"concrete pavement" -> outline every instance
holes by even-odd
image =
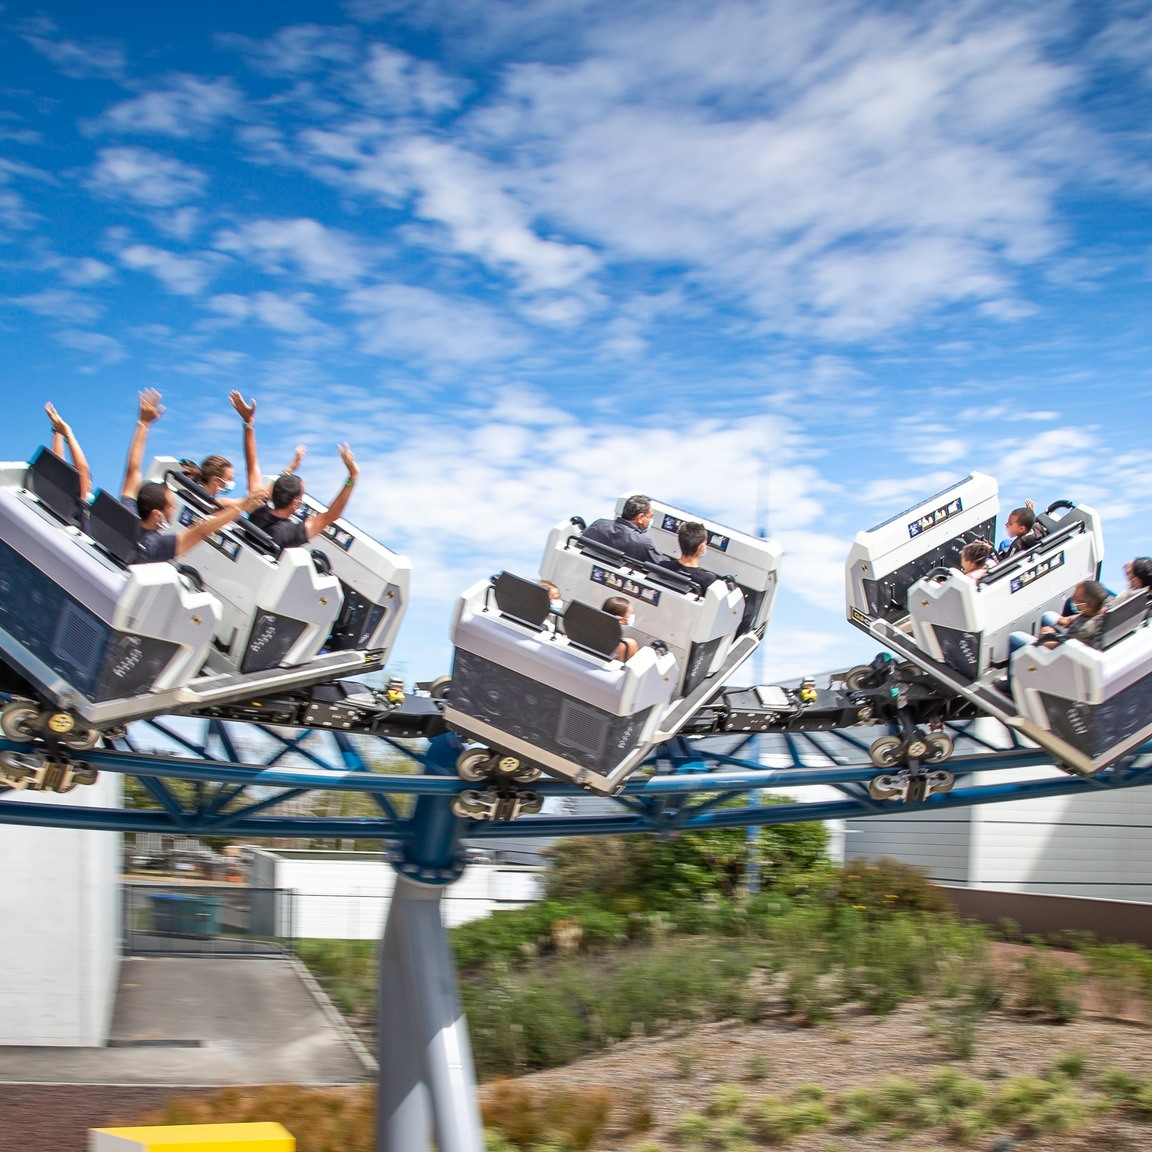
[[[360,1081],[375,1076],[375,1063],[298,963],[283,957],[162,957],[124,959],[108,1048],[20,1047],[0,1046],[0,1083],[102,1084],[206,1086],[267,1083],[338,1084]]]

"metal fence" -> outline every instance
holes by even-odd
[[[158,878],[125,880],[123,888],[123,954],[139,956],[172,955],[266,955],[295,951],[296,939],[379,940],[382,934],[392,896],[392,883],[324,892],[278,887],[261,887],[232,882],[198,883]],[[484,866],[449,889],[441,907],[446,928],[484,917],[496,910],[519,908],[539,897],[538,869]]]
[[[280,954],[294,949],[295,900],[292,892],[276,889],[263,889],[234,884],[192,884],[157,881],[129,881],[123,885],[123,954],[139,956],[174,955],[211,955],[232,956]]]

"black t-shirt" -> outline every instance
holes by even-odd
[[[667,561],[665,566],[691,580],[701,591],[705,590],[718,578],[717,574],[702,568],[683,565],[676,559]]]
[[[165,534],[152,530],[144,530],[141,534],[139,541],[139,547],[140,551],[147,562],[173,561],[176,557],[177,536],[173,534]]]
[[[277,517],[269,506],[264,506],[253,511],[249,517],[250,521],[269,536],[282,548],[307,546],[309,540],[304,522],[294,517]]]

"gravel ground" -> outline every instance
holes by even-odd
[[[750,1097],[780,1094],[804,1082],[819,1081],[830,1091],[871,1084],[888,1075],[914,1077],[948,1061],[935,1027],[922,1005],[911,1005],[885,1017],[846,1014],[818,1028],[797,1028],[779,1020],[752,1026],[723,1022],[657,1038],[634,1040],[577,1064],[521,1078],[531,1088],[608,1089],[621,1101],[614,1131],[595,1148],[622,1152],[648,1140],[669,1152],[680,1147],[669,1135],[676,1120],[686,1112],[704,1110],[718,1085],[739,1085]],[[0,1085],[0,1152],[86,1152],[88,1128],[130,1123],[174,1097],[210,1096],[206,1089]],[[1111,1066],[1152,1077],[1152,1034],[1146,1025],[1090,1017],[1062,1026],[1033,1023],[1011,1016],[994,1015],[981,1027],[975,1059],[955,1066],[990,1083],[1012,1074],[1043,1072],[1062,1052],[1079,1051],[1088,1057],[1087,1076]],[[932,1131],[894,1142],[879,1132],[849,1134],[828,1129],[795,1140],[786,1147],[795,1152],[987,1152],[999,1148],[1023,1152],[1142,1152],[1152,1146],[1152,1127],[1131,1116],[1115,1115],[1095,1120],[1075,1135],[1049,1135],[1003,1144],[1004,1131],[962,1146]],[[653,1123],[644,1133],[625,1132],[639,1106],[651,1111]]]
[[[654,1121],[650,1131],[625,1137],[622,1131],[602,1147],[622,1150],[648,1140],[669,1151],[682,1147],[669,1136],[676,1119],[689,1111],[703,1111],[719,1085],[738,1085],[750,1100],[763,1095],[779,1095],[805,1082],[819,1082],[830,1092],[874,1084],[883,1076],[913,1077],[950,1061],[923,1005],[909,1005],[886,1017],[846,1016],[816,1028],[791,1028],[781,1022],[752,1026],[720,1022],[677,1035],[622,1044],[608,1054],[522,1079],[534,1088],[606,1088],[623,1095],[627,1103],[619,1119],[619,1130],[628,1128],[628,1117],[642,1101],[650,1110]],[[1152,1076],[1152,1036],[1145,1025],[1087,1018],[1062,1026],[1032,1023],[1017,1017],[994,1015],[980,1028],[975,1059],[953,1066],[990,1083],[1013,1074],[1044,1072],[1061,1053],[1078,1050],[1088,1056],[1088,1075],[1114,1066],[1142,1076]],[[1116,1115],[1094,1121],[1075,1135],[1049,1135],[998,1145],[1008,1133],[1000,1132],[965,1146],[933,1131],[895,1142],[880,1132],[846,1134],[829,1128],[789,1142],[790,1152],[982,1152],[1002,1146],[1017,1152],[1144,1152],[1152,1146],[1152,1125]]]
[[[88,1129],[130,1123],[133,1118],[162,1107],[168,1099],[204,1093],[204,1089],[111,1086],[105,1085],[36,1085],[0,1084],[0,1152],[86,1152],[88,1145]]]
[[[865,1015],[855,1008],[841,1008],[831,1022],[812,1028],[797,1027],[779,1012],[757,1025],[723,1022],[624,1043],[605,1053],[562,1068],[523,1077],[521,1083],[534,1089],[608,1089],[619,1102],[614,1116],[615,1130],[595,1146],[598,1152],[623,1152],[647,1141],[668,1152],[682,1147],[670,1137],[674,1124],[685,1112],[703,1112],[719,1085],[738,1085],[749,1098],[782,1094],[804,1082],[820,1082],[830,1093],[877,1083],[883,1076],[915,1077],[950,1061],[939,1032],[948,1025],[919,1002],[882,1017]],[[1086,1015],[1067,1025],[1041,1024],[1007,1013],[992,1013],[979,1028],[974,1059],[953,1066],[992,1085],[1010,1075],[1045,1072],[1062,1053],[1079,1052],[1087,1058],[1086,1083],[1107,1067],[1152,1079],[1152,1026],[1137,1004],[1131,1004],[1124,1020],[1104,1019],[1099,1013],[1100,1003],[1088,988],[1083,998]],[[0,1085],[0,1152],[87,1152],[87,1128],[132,1123],[173,1097],[211,1097],[210,1088]],[[1110,1116],[1094,1119],[1076,1134],[1025,1138],[1003,1131],[962,1146],[933,1131],[894,1141],[880,1131],[848,1134],[829,1128],[788,1143],[789,1152],[1039,1152],[1144,1152],[1152,1147],[1152,1125],[1115,1111]],[[653,1123],[643,1132],[632,1131],[637,1112],[649,1111]],[[1024,950],[1001,945],[996,948],[1006,960]]]

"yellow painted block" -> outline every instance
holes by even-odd
[[[89,1152],[230,1152],[234,1149],[238,1152],[295,1152],[295,1138],[278,1122],[189,1125],[96,1129],[89,1130]]]

